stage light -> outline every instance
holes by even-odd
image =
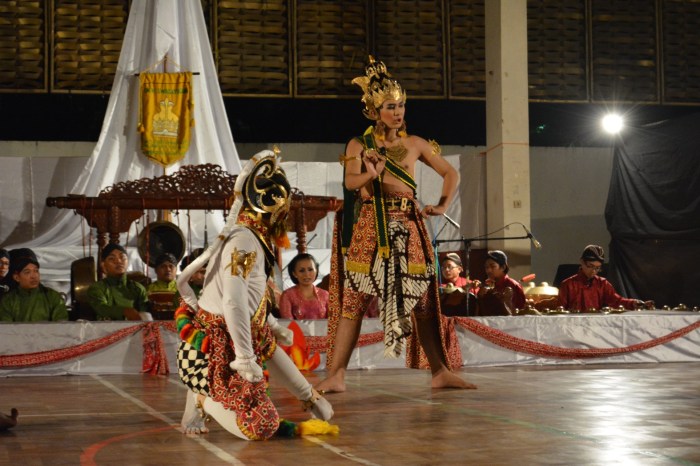
[[[602,126],[604,130],[610,134],[615,134],[619,133],[622,129],[624,124],[623,120],[621,116],[617,114],[607,114],[602,120]]]

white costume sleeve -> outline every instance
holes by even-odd
[[[237,358],[249,359],[255,357],[251,340],[251,332],[250,325],[251,319],[264,295],[266,279],[265,272],[265,256],[258,240],[246,229],[239,229],[233,233],[232,237],[223,248],[222,253],[219,272],[222,279],[222,309],[228,330],[233,341]],[[232,263],[233,256],[239,257],[239,263]],[[249,265],[242,265],[240,261],[244,258]]]
[[[267,317],[267,321],[273,333],[277,339],[279,343],[285,346],[291,346],[293,343],[293,339],[294,335],[292,330],[280,324],[276,318],[270,313]]]

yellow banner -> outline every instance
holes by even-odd
[[[144,155],[155,162],[166,167],[182,159],[189,148],[191,136],[191,128],[194,124],[193,115],[192,72],[183,72],[179,73],[140,73],[140,118],[138,129],[142,136],[141,145]]]

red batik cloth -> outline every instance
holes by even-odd
[[[239,429],[252,440],[270,439],[278,429],[280,419],[276,409],[267,393],[267,383],[263,380],[256,383],[247,382],[238,372],[231,370],[228,364],[235,359],[235,350],[223,316],[216,315],[200,310],[197,314],[197,320],[203,324],[210,339],[208,374],[209,394],[211,398],[220,403],[227,409],[235,412]],[[271,357],[276,347],[276,343],[265,317],[266,308],[262,305],[251,321],[251,338],[256,356],[256,362],[262,367],[263,362]]]

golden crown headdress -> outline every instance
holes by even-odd
[[[385,65],[382,61],[377,61],[370,55],[368,64],[365,68],[365,76],[360,76],[353,79],[352,83],[361,87],[363,94],[361,100],[365,105],[363,113],[368,119],[377,120],[379,117],[377,111],[386,100],[406,100],[406,93],[396,79],[392,78]]]

